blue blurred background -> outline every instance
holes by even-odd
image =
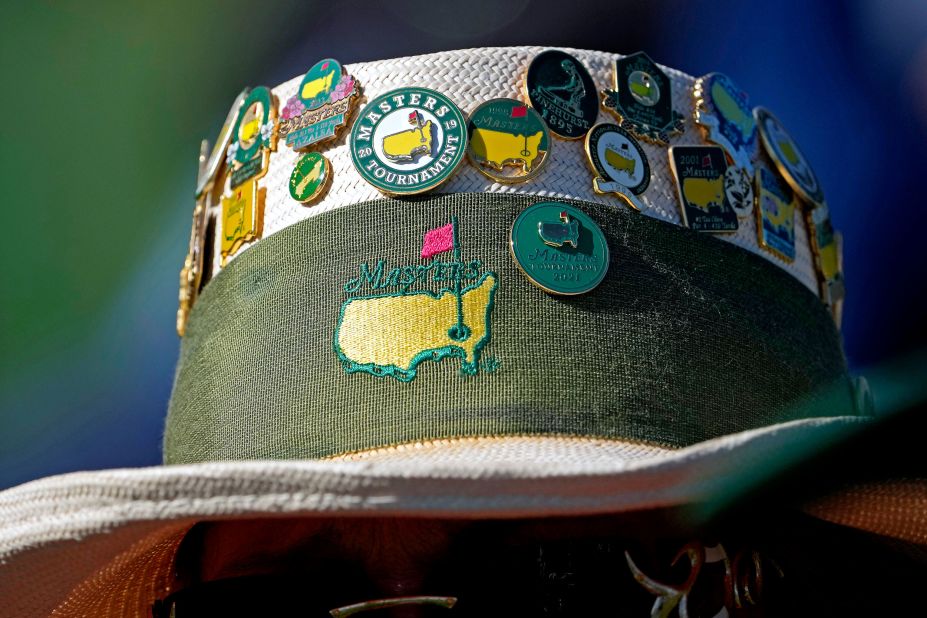
[[[844,233],[848,292],[843,330],[850,367],[858,373],[926,347],[923,231],[927,225],[924,190],[927,163],[927,2],[919,0],[747,3],[733,0],[645,2],[556,2],[545,0],[438,2],[188,2],[176,0],[131,7],[126,3],[37,2],[4,7],[0,38],[3,84],[0,165],[3,192],[0,254],[0,488],[50,474],[85,469],[156,464],[179,344],[174,328],[179,271],[188,240],[199,140],[214,138],[235,95],[246,85],[274,85],[300,74],[326,55],[350,63],[471,46],[532,44],[629,53],[644,49],[657,61],[695,75],[721,70],[750,94],[752,102],[772,109],[801,145],[823,182],[836,227]]]

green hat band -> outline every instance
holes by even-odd
[[[579,296],[553,296],[534,286],[515,264],[509,249],[510,228],[521,210],[546,198],[480,193],[369,201],[313,216],[254,244],[209,282],[193,308],[185,335],[165,431],[165,463],[185,463],[216,460],[316,458],[410,442],[459,437],[545,435],[599,437],[681,447],[726,434],[799,418],[853,414],[852,393],[837,331],[825,306],[804,286],[769,261],[717,239],[619,208],[567,199],[603,230],[610,255],[609,270],[598,288]],[[552,265],[565,271],[583,265]]]

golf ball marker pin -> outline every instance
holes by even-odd
[[[500,183],[512,183],[528,181],[538,175],[549,158],[550,146],[550,137],[547,126],[535,110],[517,100],[501,98],[488,101],[480,105],[471,113],[468,123],[468,159],[481,173]]]
[[[542,202],[528,207],[519,214],[513,224],[510,235],[510,250],[516,264],[532,284],[551,294],[560,295],[577,295],[591,291],[600,284],[605,277],[609,264],[609,251],[605,236],[597,224],[579,209],[568,204],[556,202]]]
[[[460,109],[446,96],[433,90],[417,87],[405,87],[388,92],[372,100],[361,112],[354,124],[350,138],[351,157],[355,167],[362,178],[382,192],[389,195],[409,195],[430,191],[449,179],[453,174],[464,157],[467,147],[467,134],[466,121]]]
[[[614,72],[614,89],[604,91],[602,107],[616,116],[621,122],[621,127],[632,132],[638,137],[663,146],[667,145],[671,135],[682,131],[684,126],[682,115],[674,110],[672,104],[671,82],[668,76],[643,52],[639,52],[616,60]]]
[[[252,90],[242,104],[232,132],[232,141],[227,150],[227,161],[231,169],[230,184],[233,189],[251,179],[257,179],[266,174],[269,162],[269,155],[276,147],[277,131],[276,127],[277,113],[276,99],[267,87],[261,86]]]
[[[669,149],[670,166],[675,177],[682,215],[686,225],[693,230],[708,232],[735,232],[738,228],[738,219],[729,201],[726,174],[728,167],[723,149],[717,146],[674,146]]]
[[[775,116],[765,108],[757,107],[752,111],[764,149],[782,176],[802,201],[811,208],[818,208],[824,206],[824,195],[817,177],[815,173],[797,145]]]
[[[529,66],[525,82],[526,93],[531,105],[540,115],[554,134],[561,138],[570,140],[582,138],[595,122],[597,117],[597,89],[589,73],[580,61],[567,53],[557,50],[549,50],[536,55]]]
[[[360,88],[358,82],[351,75],[347,75],[338,61],[330,58],[319,61],[307,71],[295,95],[289,99],[281,113],[280,136],[285,138],[286,144],[297,151],[304,150],[316,144],[337,138],[339,132],[346,125],[360,96]]]
[[[310,152],[300,157],[295,165],[289,181],[289,191],[292,198],[297,201],[307,205],[318,199],[325,191],[331,182],[332,174],[330,163],[324,156],[316,152]]]
[[[596,175],[593,180],[593,188],[598,194],[615,193],[635,210],[643,211],[648,208],[639,198],[649,186],[651,175],[651,169],[646,154],[640,145],[629,132],[614,124],[604,123],[594,126],[586,136],[585,147],[588,161]]]

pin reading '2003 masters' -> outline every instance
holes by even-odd
[[[332,174],[329,162],[324,156],[317,152],[310,152],[300,157],[295,166],[289,180],[289,191],[292,198],[300,203],[309,204],[317,199],[325,191],[331,180]]]
[[[350,139],[352,161],[361,177],[382,192],[392,195],[410,195],[432,190],[450,178],[464,157],[467,146],[466,122],[461,111],[447,96],[433,90],[417,87],[405,87],[388,92],[371,101],[361,112],[353,127]]]
[[[478,170],[490,178],[502,183],[524,182],[538,175],[549,157],[550,139],[546,124],[534,110],[518,100],[500,98],[485,102],[472,112],[468,125],[469,142],[468,151],[469,159]]]
[[[542,202],[530,206],[520,213],[513,224],[510,235],[510,249],[516,264],[533,284],[550,293],[560,295],[576,295],[591,291],[604,280],[609,264],[609,249],[603,232],[595,222],[579,209],[568,204],[555,202]]]
[[[635,210],[643,211],[648,208],[639,198],[650,184],[651,171],[647,156],[640,145],[629,132],[614,124],[602,123],[593,127],[586,137],[585,145],[588,161],[598,176],[593,179],[594,190],[599,194],[612,193],[616,194]]]
[[[673,109],[670,78],[643,52],[638,52],[615,61],[614,90],[605,90],[601,107],[619,117],[622,128],[629,130],[639,137],[660,145],[667,145],[671,134],[683,131],[683,116]]]
[[[340,64],[335,59],[324,59],[313,65],[305,75],[295,95],[288,100],[281,114],[280,135],[284,137],[287,145],[298,151],[305,149],[315,144],[336,138],[339,131],[346,123],[360,97],[359,86],[354,78],[344,72]]]
[[[252,90],[242,104],[232,135],[233,139],[227,150],[227,162],[231,170],[230,187],[236,187],[251,179],[259,178],[266,174],[269,162],[269,152],[276,149],[277,129],[276,131],[277,105],[276,99],[267,87],[261,86]]]
[[[675,177],[684,222],[690,229],[707,232],[732,232],[738,230],[738,219],[730,204],[726,179],[727,166],[724,150],[717,146],[674,146],[669,149],[670,166]]]
[[[564,52],[557,50],[548,50],[537,55],[532,61],[528,69],[525,84],[528,97],[531,105],[541,116],[555,135],[565,139],[581,139],[595,122],[598,110],[597,89],[589,73],[579,60]]]
[[[813,208],[824,207],[824,195],[820,184],[815,173],[794,141],[775,116],[765,108],[756,107],[753,113],[765,151],[772,160],[783,177],[803,202]]]

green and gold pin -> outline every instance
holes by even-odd
[[[285,144],[298,151],[335,138],[348,121],[360,97],[360,86],[354,77],[347,74],[337,60],[329,59],[320,60],[307,71],[295,95],[288,100],[282,111],[279,129],[280,136],[285,138]]]
[[[728,196],[726,181],[727,165],[724,150],[717,146],[674,146],[669,148],[669,161],[676,183],[684,222],[689,228],[699,231],[721,233],[737,231],[738,227],[738,218],[731,205]]]
[[[232,189],[251,179],[261,178],[267,172],[270,152],[276,149],[277,131],[277,100],[267,87],[261,86],[252,90],[242,104],[232,132],[232,141],[227,150],[227,162],[231,170],[230,181]]]
[[[651,177],[651,170],[647,156],[640,145],[629,132],[614,124],[602,123],[593,127],[586,137],[585,146],[588,162],[597,175],[593,180],[593,188],[598,194],[614,193],[623,199],[629,206],[639,211],[647,210],[647,206],[639,199],[649,185]]]
[[[548,293],[559,295],[576,295],[590,292],[603,281],[608,270],[610,258],[606,239],[601,229],[590,217],[574,206],[556,202],[542,202],[530,206],[520,213],[514,222],[510,234],[510,250],[517,266],[527,277],[530,282]]]
[[[534,109],[519,101],[511,99],[500,98],[488,101],[477,107],[470,115],[468,126],[469,141],[468,154],[469,160],[481,173],[498,182],[505,183],[525,182],[538,175],[549,158],[551,144],[547,126]]]
[[[322,155],[316,152],[311,152],[300,157],[295,166],[289,180],[289,191],[292,198],[297,201],[307,205],[318,199],[326,190],[331,181],[332,173],[329,161]]]
[[[232,189],[231,194],[222,197],[221,226],[221,241],[220,246],[222,267],[226,265],[229,257],[233,255],[244,245],[260,238],[263,226],[264,202],[265,189],[259,189],[256,178],[252,178]]]
[[[526,94],[531,105],[540,115],[554,134],[567,140],[583,138],[597,118],[597,90],[595,84],[587,70],[579,60],[564,52],[557,50],[548,50],[535,56],[528,68],[525,83]]]
[[[818,178],[797,145],[775,116],[765,108],[757,107],[752,111],[764,149],[782,176],[799,198],[812,209],[824,206],[824,196]]]
[[[632,132],[638,137],[664,146],[668,144],[671,135],[682,132],[684,125],[683,115],[673,110],[670,78],[643,52],[639,52],[616,60],[614,70],[614,89],[604,91],[602,108],[612,113],[621,121],[621,127]]]
[[[353,126],[349,141],[353,165],[364,180],[388,195],[410,195],[430,191],[449,179],[464,158],[468,143],[466,121],[462,112],[447,96],[434,90],[418,87],[405,87],[388,92],[374,99],[362,110]]]

